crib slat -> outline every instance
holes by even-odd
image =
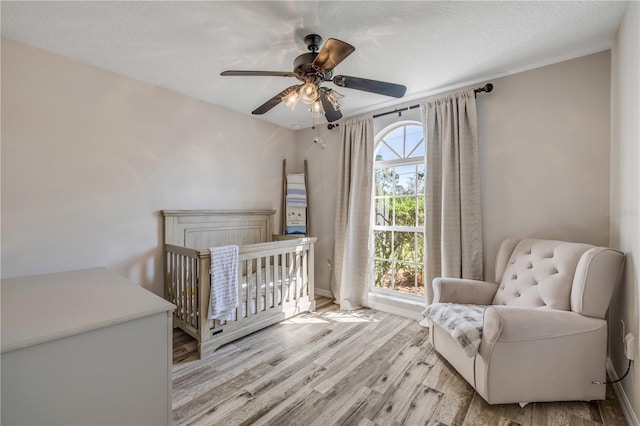
[[[193,294],[194,320],[194,327],[197,329],[199,326],[199,322],[198,309],[199,303],[198,298],[199,294],[198,277],[198,263],[196,258],[192,259],[193,264],[192,268],[193,272],[193,287],[194,291]]]
[[[296,296],[296,300],[299,300],[302,294],[301,295],[302,289],[302,253],[297,251],[296,256],[296,286],[295,284],[296,290],[295,292]]]
[[[198,324],[198,305],[199,307],[198,300],[198,281],[197,277],[198,265],[197,259],[193,258],[191,259],[192,267],[192,290],[193,288],[192,295],[192,303],[194,315],[193,318],[193,325],[197,330]]]
[[[177,307],[176,312],[178,318],[182,321],[182,314],[181,299],[180,292],[178,275],[179,271],[179,255],[175,253],[174,260],[174,266],[173,281],[172,279],[174,291],[175,303]]]
[[[272,256],[267,256],[266,259],[265,276],[265,282],[266,286],[265,291],[265,304],[264,306],[266,311],[270,310],[272,306],[271,300],[271,296],[273,289],[273,278],[271,273],[272,263]]]
[[[287,256],[286,254],[282,254],[281,257],[281,288],[280,305],[284,307],[287,296],[286,289],[287,272],[286,268]]]
[[[262,309],[260,305],[260,302],[262,298],[262,289],[263,281],[262,266],[262,262],[263,258],[259,256],[256,260],[256,288],[255,307],[255,311],[257,315]]]
[[[177,259],[177,254],[173,253],[172,256],[172,263],[171,280],[171,284],[172,298],[173,296],[172,302],[177,305],[177,298],[176,277]],[[176,313],[178,313],[179,312],[177,308]]]
[[[245,317],[249,318],[252,314],[251,309],[251,298],[252,300],[251,291],[251,277],[253,274],[253,264],[252,260],[246,260],[247,268],[247,283],[245,293]]]
[[[177,307],[176,312],[178,318],[182,321],[182,313],[180,293],[178,276],[179,268],[179,255],[175,253],[174,260],[174,265],[173,280],[172,280],[174,291],[175,303]]]
[[[182,294],[182,301],[184,308],[184,318],[186,323],[190,325],[190,315],[189,298],[188,294],[190,290],[188,287],[187,276],[188,272],[187,263],[186,264],[187,258],[182,255],[181,262],[181,274]]]
[[[278,292],[278,272],[277,259],[277,255],[273,255],[272,258],[271,277],[272,286],[271,291],[272,295],[271,304],[271,308],[277,307],[278,300],[277,302]]]
[[[178,316],[180,320],[184,320],[182,301],[182,291],[180,279],[181,267],[181,263],[180,261],[181,255],[176,255],[175,281],[176,289],[176,301]]]
[[[171,296],[170,275],[171,268],[170,259],[171,253],[166,251],[164,253],[164,296],[165,300],[172,301]]]
[[[301,292],[301,296],[307,296],[308,292],[308,251],[306,250],[302,252],[302,273]]]
[[[165,274],[165,291],[166,299],[172,303],[173,303],[173,296],[172,275],[173,267],[172,260],[173,254],[170,252],[166,252],[166,262],[165,266],[166,270]]]
[[[314,261],[315,263],[314,245],[313,243],[308,245],[308,275],[306,275],[307,279],[307,291],[309,299],[314,304],[312,309],[315,309],[315,303],[314,276],[315,272],[314,270],[315,266]]]
[[[191,258],[190,257],[189,262],[190,278],[189,283],[191,291],[190,298],[191,311],[192,313],[191,318],[191,322],[190,322],[192,326],[197,327],[197,311],[196,296],[197,292],[195,276],[195,268],[196,264],[195,259]]]
[[[190,323],[190,316],[189,295],[190,289],[189,289],[187,280],[188,276],[188,270],[186,260],[188,259],[184,257],[181,260],[182,270],[181,277],[183,289],[183,301],[185,308],[185,319],[188,325]]]
[[[299,250],[296,253],[297,262],[296,271],[296,298],[300,300],[302,289],[302,270],[303,266],[302,259],[302,252],[303,251]]]
[[[170,301],[177,306],[175,286],[175,258],[176,254],[172,252],[170,254],[170,262],[171,260],[170,268],[171,268],[169,273],[170,275],[169,279],[170,291],[172,295]],[[178,315],[178,308],[174,312],[174,316],[177,317]]]
[[[272,290],[271,288],[272,293],[271,308],[275,308],[278,303],[278,264],[278,256],[273,254],[272,259],[273,265],[271,269],[272,275]]]
[[[187,280],[188,278],[188,273],[187,258],[183,256],[181,260],[182,271],[181,272],[181,278],[183,290],[183,303],[185,307],[185,321],[190,325],[190,316],[189,295],[190,289],[189,289]]]
[[[193,301],[194,301],[194,291],[195,289],[193,285],[193,263],[191,258],[187,258],[185,263],[187,267],[187,276],[188,296],[189,312],[190,310],[189,320],[189,324],[193,326],[195,322],[195,313]]]
[[[288,252],[289,264],[289,281],[288,296],[287,300],[292,302],[295,298],[295,252]],[[293,290],[291,289],[293,285]]]
[[[184,267],[184,276],[185,296],[185,300],[187,316],[187,322],[190,326],[192,322],[191,319],[191,311],[192,307],[191,304],[191,297],[190,297],[192,289],[190,288],[189,265],[189,258],[184,257],[183,261]]]
[[[297,293],[298,279],[297,281],[299,267],[298,260],[298,256],[296,252],[292,252],[291,255],[293,264],[292,273],[292,279],[290,283],[290,288],[291,300],[294,301],[298,299]]]
[[[187,308],[185,302],[185,294],[184,271],[184,256],[179,256],[179,274],[178,279],[180,288],[179,291],[182,309],[182,319],[186,322],[188,322],[188,318],[186,310]]]
[[[200,284],[198,291],[199,295],[198,294],[199,305],[198,310],[200,313],[200,323],[198,329],[197,328],[198,341],[200,345],[210,336],[211,328],[214,328],[220,324],[215,321],[209,319],[208,310],[210,298],[210,284],[211,280],[210,273],[210,254],[209,256],[203,257],[198,256],[198,273]]]
[[[187,324],[191,325],[191,313],[190,298],[190,294],[191,290],[189,286],[189,269],[188,258],[184,257],[182,260],[183,268],[183,273],[184,297],[186,320]]]

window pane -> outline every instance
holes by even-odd
[[[407,166],[403,166],[395,167],[395,173],[397,174],[396,195],[414,195],[416,192],[417,175],[416,172],[416,165],[409,165]]]
[[[425,188],[425,168],[424,164],[421,164],[417,165],[417,194],[420,195],[424,194]]]
[[[424,262],[424,234],[425,233],[419,232],[417,233],[416,234],[416,263],[423,264]]]
[[[412,197],[403,197],[394,199],[395,207],[395,226],[409,226],[413,227],[416,226],[416,198]]]
[[[386,195],[393,195],[393,190],[396,185],[398,181],[398,176],[393,168],[386,168],[384,169],[379,169],[375,170],[375,178],[376,184],[375,191],[375,195],[379,196]]]
[[[391,243],[392,239],[392,231],[374,231],[374,257],[378,258],[387,259],[391,258],[392,247]]]
[[[381,143],[380,143],[376,152],[375,159],[376,161],[387,160],[391,160],[401,158],[398,154],[391,150],[389,146],[383,142]]]
[[[394,232],[394,259],[398,261],[406,261],[415,262],[415,233],[411,232]]]
[[[416,141],[422,138],[423,132],[423,127],[419,125],[413,124],[406,126],[406,134],[407,140]]]
[[[423,227],[425,224],[424,216],[425,214],[425,201],[424,197],[418,197],[417,200],[417,206],[418,224],[417,226]]]
[[[425,147],[424,140],[421,140],[417,145],[417,146],[411,148],[409,152],[410,152],[409,156],[410,158],[419,157],[423,157],[425,154]]]
[[[395,267],[395,290],[405,293],[411,294],[415,294],[415,288],[416,272],[415,265],[411,263],[396,262]]]
[[[383,261],[375,260],[374,263],[374,283],[375,287],[381,288],[392,289],[392,275],[391,262],[387,261]]]
[[[392,150],[398,155],[391,158],[404,158],[404,126],[398,128],[394,130],[386,136],[385,136],[383,140],[388,146]]]
[[[423,133],[423,127],[415,125],[411,125],[406,127],[406,147],[407,145],[406,157],[420,157],[424,155],[425,151],[425,147]]]
[[[392,226],[392,206],[390,198],[376,198],[375,211],[375,225],[380,226]]]

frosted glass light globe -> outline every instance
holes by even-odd
[[[314,83],[309,82],[304,84],[300,89],[300,93],[301,99],[304,103],[308,104],[312,104],[318,97],[318,91]]]

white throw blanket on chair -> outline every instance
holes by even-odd
[[[238,305],[238,259],[239,247],[234,245],[210,248],[211,254],[211,282],[209,308],[209,312],[208,319],[228,320],[235,320],[235,312]]]
[[[428,306],[423,313],[423,315],[446,330],[460,345],[468,357],[474,357],[478,352],[479,346],[481,342],[484,312],[487,306],[462,304],[442,303],[435,303]]]

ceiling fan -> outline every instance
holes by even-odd
[[[355,47],[341,40],[330,38],[318,52],[319,46],[322,42],[321,36],[314,34],[305,36],[304,41],[310,52],[302,54],[295,58],[292,72],[264,71],[249,71],[231,70],[222,72],[221,76],[271,76],[294,77],[303,82],[302,84],[290,86],[254,110],[251,114],[258,115],[266,113],[281,102],[293,109],[300,100],[309,105],[312,113],[325,116],[329,123],[341,119],[342,115],[339,109],[342,104],[343,95],[332,89],[320,85],[324,82],[333,82],[336,86],[400,98],[406,93],[406,87],[402,85],[357,77],[341,75],[333,75],[334,68],[355,51]]]

